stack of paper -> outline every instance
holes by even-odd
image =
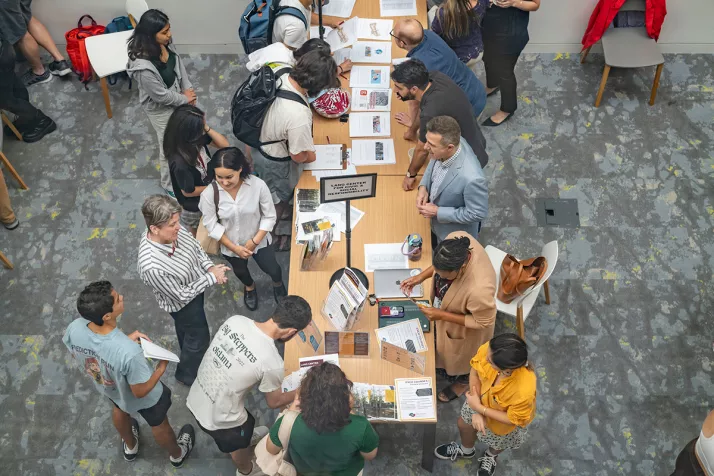
[[[299,212],[295,223],[296,233],[296,243],[305,242],[312,239],[315,235],[322,235],[324,232],[333,228],[337,229],[340,219],[340,215],[336,213],[322,213],[318,211],[314,212]],[[339,242],[341,238],[341,233],[334,233],[332,239]]]
[[[318,189],[296,189],[297,204],[297,208],[298,212],[315,212],[320,204],[320,197]]]
[[[325,260],[332,247],[335,237],[340,237],[340,233],[330,229],[318,234],[313,234],[310,239],[304,241],[304,249],[301,258],[301,271],[308,271],[314,269],[317,264]],[[313,341],[311,336],[311,345],[314,353],[317,349],[319,342]],[[300,338],[300,333],[298,333]]]
[[[378,341],[385,341],[389,343],[415,353],[424,352],[427,350],[427,344],[420,323],[418,319],[411,319],[406,321],[377,329],[375,330]]]
[[[391,42],[357,41],[352,46],[351,60],[355,63],[366,63],[387,64],[391,63],[392,58],[391,53]]]
[[[147,358],[159,360],[164,360],[172,362],[181,362],[178,356],[172,352],[157,345],[143,338],[140,338],[140,343],[145,357]]]
[[[304,170],[342,169],[343,163],[343,146],[338,144],[333,145],[315,145],[316,160],[313,162],[305,164]]]
[[[342,233],[346,233],[346,205],[344,201],[340,202],[333,202],[320,205],[317,209],[319,213],[328,214],[339,214],[340,218],[338,223],[336,225],[336,229]],[[351,205],[350,208],[350,221],[351,229],[354,230],[356,226],[363,217],[365,213]]]
[[[309,369],[324,362],[329,362],[339,366],[339,358],[337,354],[326,354],[328,355],[323,355],[311,357],[299,358],[299,364],[300,368],[296,371],[284,378],[282,386],[283,392],[286,393],[298,388],[303,378]]]
[[[393,20],[379,19],[370,19],[360,18],[357,33],[358,38],[363,39],[386,41],[391,41],[390,33],[393,28]]]
[[[407,16],[413,16],[417,15],[417,11],[416,0],[380,0],[380,17]]]
[[[403,243],[379,243],[377,244],[364,244],[365,262],[365,271],[369,272],[373,272],[377,269],[409,269],[408,257],[402,253]]]
[[[354,7],[356,0],[330,0],[330,2],[322,7],[323,15],[340,17],[341,18],[348,18],[352,16],[352,11]],[[317,13],[317,7],[313,10]]]
[[[358,112],[350,114],[349,121],[349,129],[350,137],[390,137],[391,118],[389,112]]]
[[[398,418],[394,386],[360,383],[354,382],[352,389],[352,394],[354,398],[353,412],[357,414],[365,417],[369,420],[397,420]]]
[[[390,111],[391,107],[392,89],[387,89],[352,88],[352,95],[351,108],[353,112],[364,111]]]
[[[396,158],[393,139],[389,139],[375,139],[371,140],[365,139],[356,139],[352,141],[352,147],[354,151],[354,155],[351,159],[356,166],[395,164]]]
[[[366,301],[368,291],[364,286],[355,273],[349,268],[345,268],[343,275],[331,287],[322,309],[322,313],[332,324],[337,330],[342,331],[351,329],[362,310]]]
[[[399,420],[403,421],[433,419],[436,415],[432,385],[432,381],[430,377],[422,378],[408,378],[395,380],[397,407]]]

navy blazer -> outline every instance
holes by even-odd
[[[455,162],[451,165],[438,189],[433,202],[438,207],[437,216],[431,219],[431,229],[440,241],[444,240],[446,236],[455,231],[464,231],[477,238],[481,222],[486,219],[488,210],[488,185],[478,158],[462,136],[460,140],[461,151]],[[435,160],[430,160],[419,186],[425,186],[430,193],[432,182],[432,173]]]

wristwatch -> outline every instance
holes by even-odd
[[[406,178],[416,178],[417,174],[411,175],[407,169],[406,176]]]

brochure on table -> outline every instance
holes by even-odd
[[[436,412],[433,393],[432,380],[429,376],[422,378],[404,378],[395,380],[396,396],[398,415],[398,420],[403,421],[429,420],[436,418]]]
[[[365,272],[373,272],[377,269],[409,269],[408,257],[402,251],[402,243],[380,243],[376,244],[364,244]]]
[[[401,347],[391,344],[386,341],[380,341],[380,355],[381,359],[419,374],[424,375],[426,368],[426,360],[425,356],[407,350]]]
[[[295,223],[296,235],[296,243],[301,243],[309,241],[316,235],[322,235],[327,229],[333,229],[332,241],[341,241],[341,235],[338,231],[337,225],[340,220],[340,215],[336,213],[322,213],[317,211],[315,212],[299,212]]]
[[[358,39],[357,33],[360,19],[357,16],[344,22],[337,28],[331,30],[329,34],[324,34],[324,39],[330,46],[332,51],[352,46]]]
[[[356,139],[352,140],[352,154],[351,158],[352,162],[355,166],[366,166],[377,165],[396,164],[396,159],[395,148],[393,139],[389,138],[387,139]]]
[[[417,9],[416,0],[380,0],[380,16],[383,17],[406,16],[413,16],[417,15]]]
[[[394,20],[384,19],[374,19],[360,18],[358,24],[357,35],[359,39],[386,41],[391,41],[390,33],[393,28]]]
[[[388,112],[356,112],[349,115],[349,129],[350,137],[390,137],[390,132],[391,118]]]
[[[353,413],[364,416],[369,420],[377,420],[396,421],[398,417],[396,402],[395,387],[390,385],[381,385],[353,382],[352,393],[354,400]]]
[[[331,214],[337,213],[340,215],[340,219],[336,226],[337,229],[342,233],[346,233],[346,202],[333,202],[319,205],[317,212]],[[351,229],[354,230],[356,226],[365,214],[363,211],[358,209],[351,205],[350,208],[350,215]]]
[[[326,331],[324,339],[325,352],[332,354],[336,353],[341,357],[369,357],[369,332],[352,332]]]
[[[390,87],[390,66],[367,66],[355,65],[350,72],[350,88],[362,88],[385,89]]]
[[[427,351],[427,344],[420,323],[418,319],[411,319],[400,323],[376,329],[375,332],[379,341],[384,341],[412,352],[418,353]]]
[[[284,378],[282,385],[283,394],[297,389],[300,385],[302,379],[309,369],[324,362],[329,362],[339,366],[339,358],[337,354],[329,354],[325,355],[310,357],[299,358],[299,369]]]
[[[352,16],[352,13],[356,0],[332,0],[327,4],[322,6],[323,15],[329,16],[333,16],[343,18],[348,18]],[[317,14],[317,7],[315,7],[313,11]],[[309,23],[309,17],[308,20]]]
[[[350,57],[353,63],[365,63],[390,64],[392,59],[391,50],[392,45],[391,42],[357,41],[352,46],[352,51]]]
[[[315,145],[316,160],[313,162],[305,164],[304,170],[316,170],[337,169],[341,170],[343,167],[343,145],[339,144],[328,145]]]
[[[386,89],[352,88],[352,95],[351,108],[352,112],[369,111],[382,111],[387,112],[391,110],[392,89]]]
[[[322,314],[337,330],[342,331],[350,330],[354,325],[358,317],[361,313],[367,300],[368,291],[364,286],[355,273],[350,268],[346,268],[340,279],[336,280],[331,287],[322,307]]]
[[[312,356],[317,352],[323,339],[322,333],[314,321],[315,320],[311,320],[307,327],[297,333],[296,341],[302,354]]]

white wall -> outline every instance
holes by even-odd
[[[148,0],[149,6],[164,10],[171,19],[174,37],[182,52],[236,53],[242,51],[237,32],[240,17],[248,0]],[[581,47],[580,43],[590,15],[598,0],[542,0],[541,10],[531,15],[530,31],[531,41],[527,50],[533,52],[579,52]],[[659,42],[663,53],[714,53],[714,0],[667,0],[668,11]],[[89,13],[101,24],[106,24],[114,17],[124,14],[124,0],[33,0],[33,13],[47,26],[57,43],[64,44],[64,33],[75,25],[77,20],[82,14]]]

